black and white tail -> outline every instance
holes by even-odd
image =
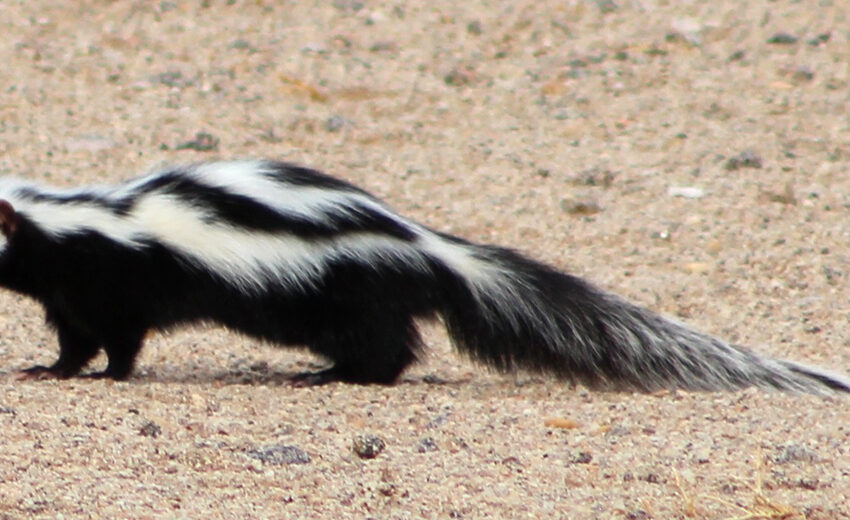
[[[850,381],[817,369],[791,362],[771,359],[697,331],[599,289],[576,277],[555,270],[505,249],[488,246],[468,245],[470,254],[489,266],[480,272],[485,275],[466,283],[449,301],[443,315],[452,338],[462,351],[487,364],[504,370],[521,369],[547,373],[599,389],[654,391],[665,389],[712,390],[745,388],[750,386],[800,393],[828,394],[835,391],[850,392]]]
[[[441,317],[458,351],[503,372],[520,369],[549,374],[596,388],[654,390],[670,388],[713,390],[758,387],[819,394],[850,391],[850,382],[832,374],[786,361],[773,360],[693,330],[598,289],[584,281],[500,247],[479,245],[431,230],[402,217],[363,190],[313,170],[267,160],[206,163],[168,169],[114,186],[59,190],[11,179],[0,179],[0,285],[34,297],[45,306],[48,321],[58,330],[61,356],[53,365],[32,367],[26,375],[64,377],[76,375],[102,348],[110,361],[102,377],[127,378],[147,331],[200,320],[212,321],[278,345],[303,345],[334,363],[330,369],[303,377],[300,381],[318,383],[335,380],[368,383],[392,383],[415,360],[422,346],[415,320]]]

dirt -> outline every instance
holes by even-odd
[[[0,172],[64,186],[117,182],[162,164],[237,157],[270,157],[314,166],[365,187],[417,222],[473,240],[511,246],[690,324],[761,352],[850,373],[847,223],[850,217],[849,8],[842,2],[771,2],[559,1],[390,3],[341,0],[330,2],[51,2],[1,2]],[[290,388],[285,376],[316,364],[307,354],[276,349],[214,327],[196,327],[151,336],[130,381],[15,381],[16,370],[55,359],[57,346],[36,303],[4,291],[0,297],[0,518],[717,518],[850,519],[850,400],[760,392],[631,394],[597,393],[534,375],[493,375],[455,355],[439,327],[426,326],[430,354],[395,386]],[[367,438],[369,458],[354,451]]]

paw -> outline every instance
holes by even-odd
[[[60,379],[65,377],[54,370],[52,368],[38,365],[32,367],[18,371],[14,377],[16,381],[32,381],[37,380]]]

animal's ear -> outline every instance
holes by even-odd
[[[17,226],[17,215],[12,204],[5,200],[0,199],[0,229],[5,236],[9,237],[15,233]]]

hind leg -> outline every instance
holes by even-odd
[[[306,372],[294,375],[290,380],[294,386],[302,387],[323,385],[334,382],[342,382],[358,384],[374,384],[393,385],[406,368],[416,360],[416,355],[408,351],[406,357],[395,359],[392,363],[382,362],[381,367],[373,363],[366,366],[360,363],[352,363],[348,361],[335,361],[333,366],[316,372]]]
[[[330,368],[317,372],[300,374],[291,379],[296,386],[308,386],[319,385],[337,381],[360,384],[380,384],[389,385],[395,383],[404,370],[417,359],[417,353],[421,348],[421,338],[411,317],[403,317],[388,321],[384,315],[383,319],[365,318],[356,322],[349,321],[344,329],[330,331],[310,347],[312,351],[331,360],[334,364]]]

